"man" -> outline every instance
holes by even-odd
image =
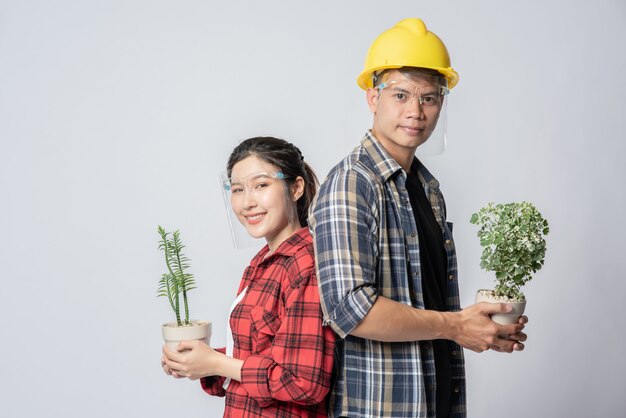
[[[466,417],[463,347],[479,352],[491,349],[504,352],[523,349],[525,316],[513,325],[499,325],[490,320],[490,314],[510,311],[506,304],[477,304],[460,310],[455,251],[451,227],[446,221],[445,203],[437,181],[415,156],[416,149],[432,136],[441,121],[445,95],[458,81],[458,74],[451,68],[447,49],[440,39],[426,28],[421,19],[404,19],[376,40],[369,50],[364,70],[357,82],[367,92],[367,103],[373,115],[373,126],[353,152],[331,170],[311,208],[310,225],[314,234],[318,280],[325,321],[338,335],[335,356],[336,381],[331,399],[330,417]]]

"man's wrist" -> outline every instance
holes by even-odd
[[[459,312],[438,312],[441,316],[441,325],[440,329],[436,331],[438,335],[438,339],[445,339],[455,341],[456,337],[458,334]]]

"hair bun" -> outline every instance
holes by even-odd
[[[304,157],[301,151],[298,147],[293,144],[290,144],[297,153],[299,154],[301,162],[302,161],[304,161]]]

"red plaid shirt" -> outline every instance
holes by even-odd
[[[241,302],[233,310],[230,320],[234,344],[233,357],[244,361],[241,372],[241,382],[232,379],[226,391],[222,388],[224,377],[209,377],[201,379],[202,388],[211,395],[226,396],[224,417],[327,417],[327,397],[331,384],[335,335],[330,328],[321,326],[323,321],[316,278],[312,238],[306,226],[286,240],[267,258],[267,245],[254,257],[244,273],[238,293],[247,287],[247,291]]]

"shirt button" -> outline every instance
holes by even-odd
[[[454,278],[454,275],[450,274],[452,275],[449,275],[448,279],[451,280],[455,279]]]
[[[454,392],[457,393],[459,393],[460,389],[457,387],[458,388],[454,388]]]
[[[418,272],[417,271],[413,271],[413,275],[415,278],[418,274]]]
[[[445,244],[449,245],[451,242],[451,240],[447,239],[445,242]]]
[[[450,353],[454,356],[458,355],[457,354],[457,352],[458,351],[454,350]]]
[[[435,389],[435,385],[434,384],[430,384],[430,389],[433,390]]]
[[[411,232],[411,237],[415,237],[416,235],[416,233],[415,232]]]

